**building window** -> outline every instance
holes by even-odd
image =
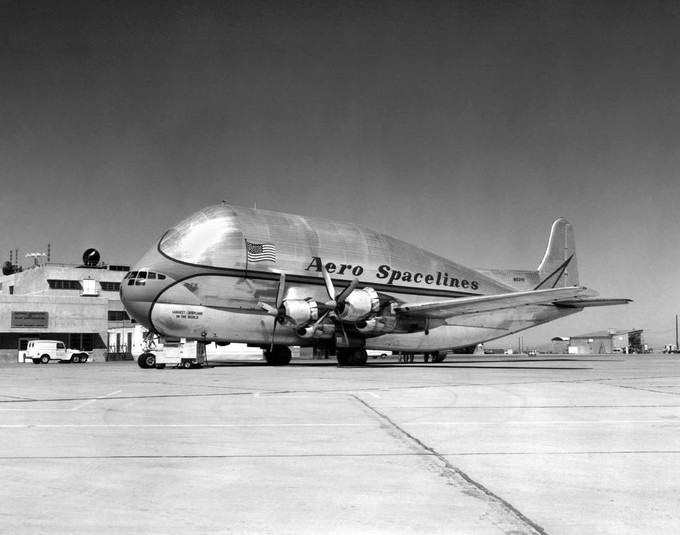
[[[100,284],[103,291],[119,292],[120,288],[120,283],[116,282],[112,282],[100,281]]]
[[[130,319],[128,315],[125,311],[109,311],[108,314],[108,321],[112,322],[129,321]]]
[[[73,349],[77,349],[83,351],[92,351],[94,348],[95,335],[88,333],[73,333],[68,335],[68,347]]]
[[[78,290],[82,290],[82,287],[80,281],[74,280],[62,280],[48,279],[48,284],[50,289],[55,289]]]
[[[111,271],[122,271],[126,272],[130,270],[130,266],[122,265],[109,265],[108,268]]]

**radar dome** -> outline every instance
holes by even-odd
[[[94,267],[98,265],[100,261],[100,254],[97,250],[93,248],[89,248],[84,252],[82,257],[84,266],[89,267]]]
[[[7,261],[5,261],[2,266],[2,271],[3,275],[9,275],[14,273],[15,271],[14,267],[11,262]]]

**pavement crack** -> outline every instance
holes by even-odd
[[[392,434],[406,441],[419,450],[427,454],[428,458],[436,461],[441,475],[451,482],[458,484],[466,494],[484,500],[488,503],[497,507],[524,526],[529,529],[528,533],[547,535],[546,531],[522,513],[511,504],[496,494],[452,464],[441,454],[404,429],[387,416],[356,395],[352,394],[353,398],[371,412],[376,415]],[[518,533],[512,529],[507,533]]]

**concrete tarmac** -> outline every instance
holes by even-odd
[[[195,370],[142,370],[132,362],[45,365],[17,364],[0,366],[0,534],[181,534],[432,533],[487,534],[680,533],[680,355],[534,356],[456,356],[441,364],[400,364],[393,360],[371,360],[365,368],[338,368],[333,361],[296,361],[289,367],[269,367],[258,362],[241,362]]]

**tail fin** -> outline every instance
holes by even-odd
[[[538,267],[539,283],[534,289],[556,288],[579,285],[579,281],[575,248],[574,232],[570,223],[562,218],[554,222],[552,228],[546,252],[542,261]]]

